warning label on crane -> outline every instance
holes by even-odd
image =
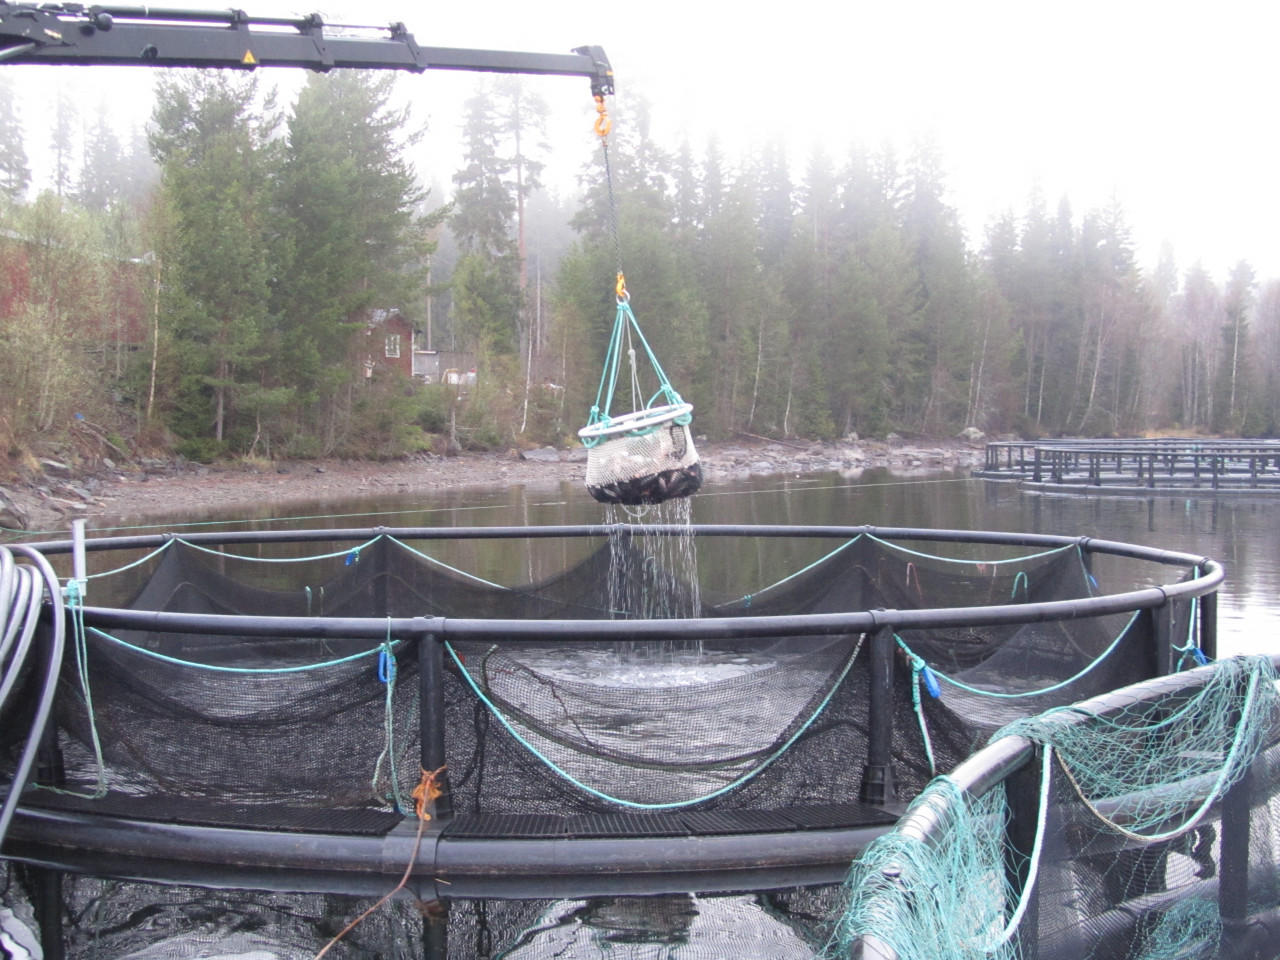
[[[247,50],[242,59],[242,65],[253,66],[258,65],[258,61],[253,55],[251,50]]]

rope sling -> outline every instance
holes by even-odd
[[[587,489],[597,501],[610,504],[648,505],[694,494],[702,484],[702,470],[689,427],[693,409],[674,389],[647,341],[630,306],[630,297],[621,265],[620,242],[607,139],[612,126],[607,117],[602,96],[597,96],[596,132],[601,138],[617,267],[616,295],[617,312],[596,397],[586,426],[577,432],[588,452],[586,479]],[[628,360],[632,412],[613,416],[611,412],[623,356]],[[659,383],[658,389],[644,403],[637,363],[637,341]]]

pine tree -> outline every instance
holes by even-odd
[[[53,128],[51,134],[50,146],[54,156],[53,183],[55,193],[60,197],[64,197],[70,192],[72,171],[71,160],[74,147],[74,131],[76,115],[75,101],[66,90],[59,89],[56,102]]]
[[[31,174],[25,149],[22,125],[17,109],[14,82],[9,75],[0,75],[0,194],[11,201],[20,201],[24,198],[31,179]]]
[[[467,101],[463,132],[465,148],[463,167],[454,174],[455,190],[450,224],[461,255],[453,280],[454,306],[459,323],[470,343],[507,355],[516,352],[520,303],[520,258],[514,231],[518,200],[513,186],[515,163],[505,151],[505,129],[491,96],[483,89]]]

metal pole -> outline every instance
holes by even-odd
[[[435,781],[441,792],[435,801],[433,815],[438,820],[449,819],[453,813],[451,791],[446,763],[444,701],[444,649],[442,639],[430,628],[431,621],[424,619],[418,633],[418,646],[420,681],[420,717],[421,767],[426,772],[441,771]]]
[[[73,557],[73,577],[79,582],[81,589],[85,586],[87,579],[87,569],[85,551],[85,529],[86,521],[82,519],[74,519],[72,523]]]
[[[881,627],[870,636],[869,730],[867,760],[864,767],[860,792],[860,802],[881,806],[896,802],[898,797],[892,762],[893,718],[893,690],[896,659],[894,633],[892,627]]]

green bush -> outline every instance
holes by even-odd
[[[422,387],[417,396],[418,408],[414,423],[428,433],[442,433],[448,430],[450,404],[456,388],[440,384],[433,384]]]
[[[194,437],[181,440],[176,446],[175,451],[178,455],[190,461],[202,463],[210,463],[226,455],[227,447],[225,443],[214,438],[206,437]]]

